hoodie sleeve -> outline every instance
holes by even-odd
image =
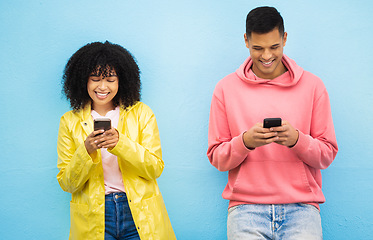
[[[144,106],[140,113],[139,120],[139,137],[136,141],[130,138],[123,133],[119,133],[119,141],[115,147],[108,152],[110,152],[118,157],[118,161],[122,161],[126,167],[139,176],[149,180],[153,180],[159,177],[163,171],[164,167],[164,163],[162,156],[160,138],[156,118],[148,106],[142,105]]]
[[[298,130],[299,132],[299,138],[297,144],[293,148],[299,158],[308,165],[316,169],[325,169],[331,164],[337,154],[338,148],[334,128],[331,112],[329,97],[325,87],[321,95],[314,103],[314,104],[311,122],[310,134],[306,134]]]
[[[208,148],[207,155],[211,164],[215,167],[220,171],[228,171],[240,165],[245,159],[250,150],[246,148],[243,142],[243,133],[237,136],[232,137],[230,131],[227,117],[225,109],[225,105],[222,100],[219,99],[216,94],[216,89],[212,98],[210,113],[208,136]]]

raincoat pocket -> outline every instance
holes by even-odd
[[[176,239],[166,210],[162,195],[159,194],[153,197],[143,200],[142,207],[142,213],[144,213],[145,218],[143,219],[147,222],[143,222],[144,226],[146,226],[143,233],[148,233],[151,235],[146,239],[159,240],[165,240]]]
[[[70,220],[71,224],[70,233],[70,239],[86,239],[89,234],[89,221],[90,223],[88,216],[88,205],[75,203],[74,202],[70,202]]]

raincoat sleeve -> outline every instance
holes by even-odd
[[[138,137],[136,140],[132,139],[125,134],[119,132],[119,141],[115,147],[108,152],[110,152],[118,157],[118,162],[122,161],[124,166],[133,173],[147,180],[154,180],[160,176],[164,168],[164,164],[162,157],[160,138],[156,118],[148,106],[144,106],[140,112],[140,114],[137,119],[138,123]]]
[[[59,172],[57,176],[58,181],[62,189],[67,192],[73,193],[83,188],[90,176],[91,171],[94,166],[100,162],[96,157],[97,153],[91,156],[88,153],[85,147],[84,142],[76,145],[74,140],[72,136],[73,134],[68,128],[68,121],[64,115],[61,119],[60,124],[58,136],[57,148],[58,158],[58,162],[57,167],[59,168]]]

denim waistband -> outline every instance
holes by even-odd
[[[105,201],[111,201],[118,202],[127,201],[127,198],[126,193],[122,192],[114,192],[116,193],[111,193],[107,195],[105,195]]]

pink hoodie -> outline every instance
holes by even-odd
[[[325,198],[322,192],[322,181],[320,169],[325,169],[332,163],[338,150],[331,113],[328,94],[324,85],[318,77],[304,70],[291,59],[284,55],[282,60],[288,71],[282,75],[272,80],[257,78],[251,70],[252,61],[250,57],[233,73],[225,77],[217,84],[212,97],[209,127],[207,155],[212,165],[221,171],[229,171],[228,182],[222,194],[223,198],[230,200],[229,207],[241,204],[269,204],[308,203],[318,207],[318,203],[323,203]],[[270,117],[280,117],[288,122],[299,131],[299,138],[297,143],[294,147],[290,148],[274,143],[257,148],[251,151],[244,146],[242,134],[256,124]]]

